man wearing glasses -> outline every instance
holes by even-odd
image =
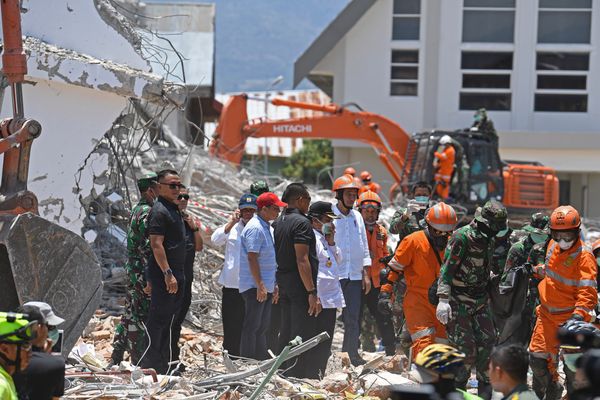
[[[240,344],[241,356],[258,360],[268,359],[266,335],[271,317],[271,302],[277,300],[277,296],[275,284],[276,262],[272,231],[270,222],[276,219],[279,215],[281,207],[287,207],[286,203],[282,202],[274,193],[267,192],[260,195],[256,200],[258,211],[246,225],[241,234],[241,245],[239,279],[239,290],[245,304],[245,315]]]
[[[531,368],[533,372],[533,388],[539,398],[560,398],[562,387],[558,380],[558,358],[559,342],[557,338],[558,327],[571,320],[591,322],[592,312],[597,306],[597,270],[596,261],[591,252],[582,241],[580,235],[581,218],[577,210],[571,206],[560,206],[552,212],[550,219],[551,240],[548,246],[545,263],[534,267],[535,273],[543,278],[538,286],[540,303],[536,310],[537,320],[529,347]]]
[[[184,269],[185,281],[185,287],[182,286],[183,294],[182,304],[176,317],[174,323],[171,341],[173,360],[179,360],[180,349],[178,345],[182,324],[190,308],[192,297],[192,285],[194,277],[194,273],[193,269],[196,252],[203,250],[203,240],[201,236],[200,229],[201,224],[199,219],[186,211],[187,209],[190,196],[188,190],[183,188],[177,199],[178,207],[183,217],[185,223],[186,239],[186,252]],[[183,372],[185,368],[183,364],[179,364],[179,370]]]
[[[167,169],[158,172],[158,198],[154,203],[148,218],[148,231],[152,253],[148,260],[147,277],[152,288],[150,308],[146,325],[149,343],[147,352],[141,361],[142,368],[153,368],[160,374],[165,374],[169,372],[169,363],[175,360],[171,350],[170,339],[174,335],[175,319],[182,304],[185,285],[186,237],[185,223],[177,203],[183,185],[176,171]]]
[[[17,400],[17,394],[13,379],[14,375],[27,368],[31,357],[31,343],[35,334],[34,332],[37,327],[37,322],[30,322],[26,315],[9,312],[0,312],[0,399],[7,400]]]

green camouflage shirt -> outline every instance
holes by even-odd
[[[495,245],[494,238],[488,240],[477,228],[474,220],[472,223],[456,230],[451,237],[448,243],[441,268],[437,292],[438,296],[445,298],[452,298],[471,305],[486,302],[488,297],[487,290]]]
[[[137,261],[141,261],[144,263],[150,253],[150,245],[148,236],[146,230],[147,217],[152,207],[151,204],[144,199],[142,199],[132,210],[130,223],[127,235],[127,248],[129,258]]]
[[[406,211],[407,209],[401,206],[394,214],[390,222],[389,233],[399,235],[399,242],[403,240],[407,236],[420,230],[424,229],[424,226],[420,224],[415,215],[411,214],[407,220],[403,220],[402,216]]]
[[[532,241],[525,237],[510,247],[508,254],[504,270],[504,275],[510,270],[524,265],[527,263],[530,252],[534,245]]]
[[[493,255],[492,272],[496,275],[502,274],[505,268],[506,260],[507,262],[508,253],[511,247],[512,243],[510,242],[511,232],[508,232],[505,237],[495,239],[495,247]]]
[[[539,243],[533,245],[529,253],[527,262],[533,266],[541,264],[545,264],[547,245],[548,247],[549,239],[547,242]]]

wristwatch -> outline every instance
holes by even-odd
[[[306,292],[308,293],[306,294],[311,295],[315,295],[315,296],[317,295],[317,291],[318,290],[314,289]]]
[[[197,227],[193,229],[192,228],[192,232],[198,232],[199,230],[199,228]]]
[[[167,270],[163,271],[163,273],[165,276],[170,275],[174,274],[173,273],[171,269],[169,267]]]

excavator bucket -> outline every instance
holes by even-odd
[[[66,320],[59,328],[64,330],[63,343],[63,354],[66,355],[74,345],[100,303],[102,292],[101,270],[97,259],[87,242],[83,238],[68,230],[31,213],[16,215],[0,215],[0,310],[13,310],[23,303],[30,301],[42,301],[51,305],[56,314]]]

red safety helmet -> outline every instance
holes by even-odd
[[[346,189],[359,189],[359,187],[354,180],[354,178],[350,175],[342,175],[342,176],[336,179],[333,184],[332,191],[336,191]]]
[[[425,217],[426,222],[433,228],[439,231],[445,232],[449,232],[453,231],[458,221],[457,215],[454,209],[450,206],[442,202],[440,202],[429,208]]]
[[[378,194],[374,192],[369,190],[369,191],[364,192],[360,195],[358,199],[358,204],[360,208],[364,203],[376,203],[377,207],[381,209],[381,199]]]
[[[578,212],[574,207],[570,206],[560,206],[552,212],[550,219],[550,226],[549,224],[551,230],[569,230],[578,229],[581,224],[581,220],[580,216]]]
[[[350,175],[354,177],[356,174],[356,170],[352,167],[348,167],[344,170],[344,174],[346,175]]]

